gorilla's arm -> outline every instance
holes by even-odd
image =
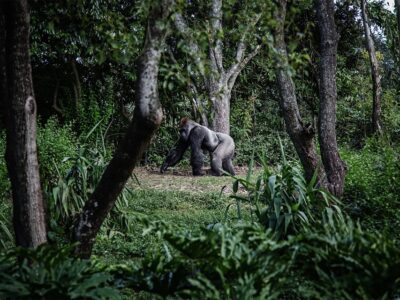
[[[176,147],[174,149],[170,150],[164,162],[161,167],[160,172],[163,173],[166,171],[168,167],[176,165],[182,158],[184,154],[184,153],[189,146],[189,141],[181,137],[178,142]]]

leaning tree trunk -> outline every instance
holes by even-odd
[[[27,0],[16,0],[14,1],[5,1],[0,4],[0,18],[5,26],[0,27],[2,44],[0,44],[1,50],[0,66],[1,74],[2,101],[6,111],[6,130],[7,134],[6,161],[11,183],[13,202],[13,222],[17,246],[34,247],[47,242],[44,204],[41,190],[37,155],[36,136],[36,104],[34,96],[29,51],[29,10]]]
[[[157,89],[159,64],[166,36],[166,23],[172,5],[171,1],[166,0],[151,10],[148,22],[144,49],[138,60],[138,76],[136,90],[136,104],[133,119],[124,138],[121,142],[95,190],[85,205],[75,225],[74,232],[74,240],[80,242],[75,252],[78,256],[86,258],[90,256],[95,238],[104,220],[113,207],[125,184],[131,175],[136,163],[140,160],[143,152],[149,144],[152,137],[162,122],[162,111]]]
[[[374,43],[371,32],[367,12],[367,7],[366,0],[361,0],[361,9],[364,29],[366,41],[366,46],[369,56],[371,69],[371,73],[373,84],[373,99],[372,122],[372,127],[373,133],[382,133],[381,122],[381,101],[382,93],[381,78],[379,70],[379,64],[376,55]]]
[[[314,138],[315,132],[311,125],[304,125],[301,118],[297,101],[294,83],[288,69],[288,59],[285,40],[284,39],[284,25],[285,21],[287,0],[279,0],[275,16],[277,23],[274,36],[275,40],[275,49],[278,51],[275,57],[276,63],[276,75],[281,97],[280,98],[280,105],[284,118],[287,131],[294,145],[304,169],[306,178],[309,182],[317,170],[318,166],[318,157],[314,142]],[[319,169],[319,180],[323,180],[323,170]]]
[[[315,4],[320,41],[320,60],[319,69],[320,75],[319,90],[320,94],[319,123],[319,138],[322,160],[327,177],[328,187],[329,191],[336,196],[340,196],[343,194],[345,173],[346,173],[346,167],[339,154],[336,137],[336,102],[337,98],[336,81],[336,67],[337,45],[338,37],[336,31],[334,17],[334,0],[315,0]]]

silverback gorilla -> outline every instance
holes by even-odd
[[[170,151],[160,169],[161,173],[165,172],[168,167],[176,165],[182,158],[186,150],[190,145],[191,149],[191,163],[193,175],[198,176],[205,175],[202,171],[203,159],[203,155],[202,150],[206,150],[210,153],[211,159],[211,165],[212,175],[217,176],[221,176],[222,174],[221,168],[230,174],[235,175],[232,163],[232,159],[234,155],[235,145],[233,139],[228,135],[223,133],[215,132],[187,118],[182,118],[180,125],[180,137],[176,147]]]

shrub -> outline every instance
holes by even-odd
[[[120,299],[119,293],[112,285],[112,277],[105,270],[105,268],[96,263],[86,260],[81,260],[70,257],[72,248],[55,248],[51,246],[43,245],[34,250],[23,248],[17,248],[0,257],[0,298],[13,299]]]
[[[115,99],[116,95],[114,79],[112,77],[108,77],[103,81],[97,81],[90,87],[84,89],[80,100],[77,104],[77,107],[71,108],[66,117],[74,124],[75,131],[80,135],[85,135],[99,124],[104,133],[116,114],[116,103]],[[91,137],[95,139],[95,136]]]
[[[4,158],[6,147],[6,141],[5,132],[0,131],[0,136],[0,198],[2,201],[6,201],[4,200],[10,197],[10,195],[11,185],[9,180],[5,157]]]
[[[48,192],[49,206],[52,217],[62,228],[67,229],[71,226],[76,215],[82,210],[83,206],[95,189],[110,159],[111,154],[105,145],[104,136],[100,127],[95,126],[86,136],[85,139],[79,146],[76,152],[72,155],[63,159],[62,163],[70,167],[65,173],[61,174],[56,185],[53,186]],[[103,227],[108,227],[121,226],[126,229],[130,226],[124,207],[128,207],[128,198],[129,192],[128,188],[124,188],[111,214],[112,220],[106,219],[105,223]],[[91,134],[97,135],[93,143]]]
[[[63,163],[63,158],[73,156],[77,148],[77,140],[73,131],[71,125],[60,125],[56,118],[49,118],[45,124],[39,124],[38,129],[37,141],[38,145],[38,156],[40,168],[41,181],[45,189],[55,184],[60,174],[64,174],[69,169],[70,165]]]
[[[357,298],[370,299],[391,298],[399,292],[400,268],[400,252],[396,244],[386,237],[377,233],[366,233],[349,221],[331,220],[317,226],[304,227],[301,232],[290,236],[285,240],[277,240],[273,232],[256,223],[242,223],[232,227],[221,224],[194,234],[163,222],[149,222],[146,234],[152,232],[161,236],[165,239],[164,250],[150,255],[137,266],[121,266],[115,270],[115,276],[118,283],[138,291],[146,291],[160,295],[191,299],[307,299],[311,298],[322,299],[350,299]]]
[[[273,230],[279,238],[286,236],[289,233],[298,232],[302,227],[317,223],[321,220],[315,217],[325,210],[329,211],[332,216],[341,217],[341,211],[338,205],[340,202],[327,192],[317,187],[317,177],[315,173],[311,181],[307,183],[304,177],[302,168],[296,163],[286,160],[282,144],[281,144],[283,163],[272,170],[268,165],[267,159],[261,157],[260,161],[262,166],[262,170],[260,174],[253,179],[252,172],[253,160],[249,165],[250,167],[246,178],[234,176],[235,180],[233,187],[234,195],[230,196],[238,201],[238,207],[240,207],[240,202],[249,203],[258,221],[267,228]],[[244,188],[247,194],[237,193],[240,185]]]
[[[384,138],[377,138],[375,137],[367,140],[365,147],[359,151],[349,150],[342,151],[342,155],[348,166],[348,172],[346,176],[346,184],[345,188],[344,201],[347,205],[347,210],[352,216],[359,219],[366,226],[381,230],[385,230],[392,234],[399,236],[398,229],[400,225],[400,219],[399,215],[400,207],[400,189],[398,183],[400,179],[400,158],[398,149]]]

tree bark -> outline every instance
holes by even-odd
[[[343,195],[345,172],[346,174],[346,167],[339,154],[336,137],[336,108],[337,92],[336,85],[337,43],[338,37],[336,31],[334,17],[334,0],[315,0],[315,4],[320,41],[320,60],[319,69],[320,73],[319,84],[319,96],[320,100],[319,115],[319,138],[322,160],[327,177],[327,184],[328,190],[334,195],[339,196]]]
[[[377,59],[376,54],[374,43],[371,32],[369,22],[367,11],[367,7],[366,0],[361,0],[361,8],[364,30],[366,41],[366,46],[369,56],[370,61],[371,73],[373,84],[373,99],[372,122],[372,129],[373,133],[382,133],[381,120],[381,101],[382,93],[381,78],[379,68],[379,64]]]
[[[231,90],[223,83],[218,81],[210,83],[211,85],[209,89],[210,97],[213,109],[212,112],[212,127],[214,131],[230,134],[230,108]]]
[[[275,38],[275,49],[278,51],[275,57],[276,63],[276,75],[281,97],[280,100],[280,106],[283,113],[287,131],[294,145],[305,172],[305,176],[308,181],[312,178],[318,167],[318,157],[314,142],[315,131],[311,125],[304,125],[301,118],[297,101],[294,83],[288,69],[288,59],[285,40],[284,39],[284,27],[286,12],[287,0],[279,0],[277,9],[275,15],[275,19],[277,23],[274,36]],[[317,172],[320,172],[318,180],[322,180],[324,177],[322,168]]]
[[[138,60],[138,77],[136,85],[136,104],[133,119],[124,138],[121,142],[95,190],[86,204],[75,225],[73,239],[80,243],[75,251],[77,255],[84,258],[90,257],[94,241],[102,223],[113,207],[126,182],[131,175],[136,163],[141,159],[142,154],[149,144],[152,137],[162,122],[162,110],[158,95],[158,74],[159,64],[167,32],[166,23],[172,5],[171,1],[165,0],[161,4],[152,8],[149,16],[144,49]]]
[[[5,43],[1,45],[1,74],[2,101],[6,109],[6,129],[7,133],[6,162],[11,182],[13,202],[13,222],[17,246],[34,247],[47,242],[46,231],[45,213],[39,174],[36,140],[36,104],[34,96],[29,53],[29,10],[27,0],[16,0],[14,1],[5,1],[0,4],[0,15],[4,22],[3,32],[0,39],[5,39]]]

